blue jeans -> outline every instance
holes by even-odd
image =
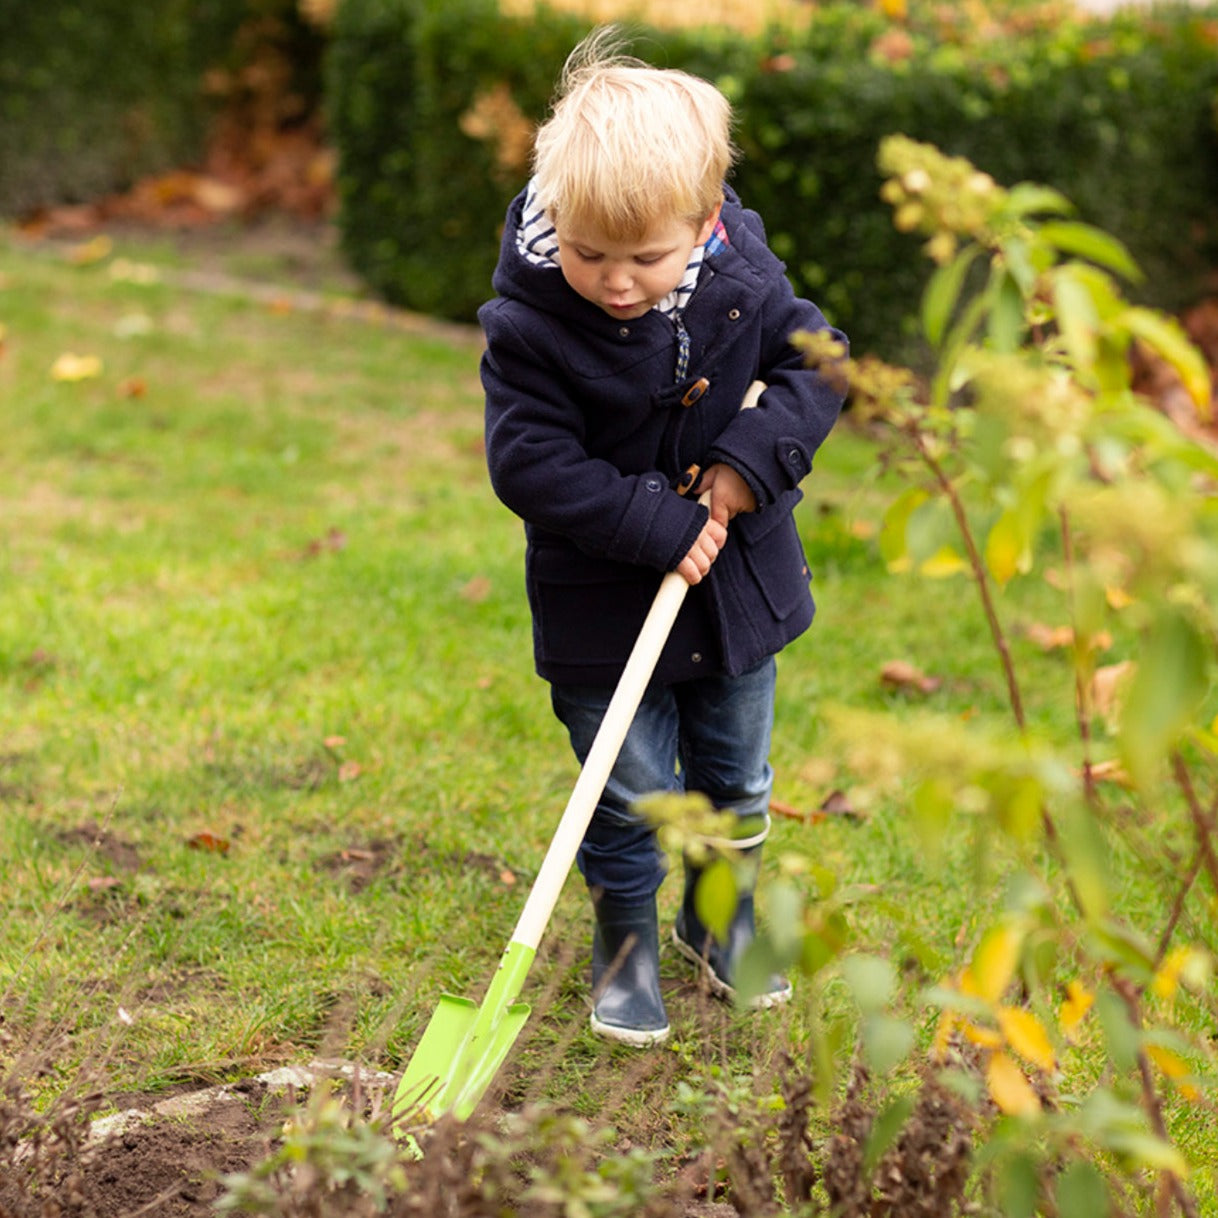
[[[648,687],[578,852],[577,863],[590,890],[602,891],[621,903],[642,903],[654,895],[666,874],[666,863],[650,825],[630,810],[638,797],[655,792],[697,791],[707,796],[716,808],[733,810],[740,817],[766,816],[774,776],[769,763],[776,667],[772,656],[738,677],[713,676],[667,685],[654,683]],[[583,764],[613,693],[612,687],[552,685],[551,696],[555,713],[567,729],[576,755]]]

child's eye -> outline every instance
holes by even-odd
[[[580,260],[584,262],[593,263],[601,260],[602,254],[581,250],[577,248],[575,251]]]
[[[650,255],[646,256],[640,256],[635,259],[640,265],[647,266],[654,265],[662,261],[663,255]]]

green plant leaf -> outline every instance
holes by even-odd
[[[885,1153],[895,1142],[913,1110],[914,1100],[909,1096],[900,1096],[887,1105],[877,1114],[869,1132],[864,1151],[864,1174],[869,1177]]]
[[[730,862],[723,858],[716,858],[704,868],[697,882],[694,895],[697,916],[716,938],[722,940],[726,938],[727,931],[735,912],[738,896],[738,890],[734,870]]]
[[[876,1013],[884,1009],[891,1000],[896,988],[896,979],[891,962],[885,958],[863,954],[854,954],[843,959],[841,966],[843,976],[861,1011],[867,1014]]]
[[[1001,1212],[1008,1218],[1031,1218],[1035,1215],[1040,1192],[1039,1172],[1035,1159],[1026,1153],[1016,1153],[1001,1163],[998,1174],[998,1187]]]
[[[1130,775],[1143,788],[1152,782],[1158,766],[1188,726],[1208,689],[1208,645],[1191,620],[1173,607],[1166,608],[1153,623],[1140,655],[1136,671],[1123,703],[1120,718],[1120,753]]]
[[[870,1014],[864,1019],[862,1028],[863,1050],[869,1067],[878,1075],[887,1074],[908,1057],[915,1041],[914,1029],[904,1020],[886,1014]]]
[[[1212,387],[1208,368],[1202,354],[1175,320],[1149,309],[1132,307],[1120,314],[1119,320],[1132,336],[1145,343],[1170,364],[1180,376],[1189,395],[1203,418],[1209,418]]]
[[[1021,217],[1044,212],[1068,214],[1075,209],[1067,197],[1053,188],[1030,182],[1015,184],[1008,193],[1005,210],[1014,217]]]
[[[1086,279],[1072,266],[1066,265],[1057,269],[1052,280],[1052,295],[1058,326],[1068,354],[1077,372],[1085,378],[1090,374],[1095,360],[1099,317],[1096,303]]]
[[[1062,253],[1086,259],[1113,271],[1134,282],[1140,282],[1143,277],[1140,269],[1121,241],[1100,229],[1082,222],[1060,220],[1044,222],[1037,231],[1038,237]]]
[[[980,246],[970,245],[961,250],[952,261],[936,270],[927,283],[922,302],[922,320],[924,332],[929,342],[937,347],[942,339],[952,314],[957,304],[964,279],[970,267],[981,252]]]
[[[1089,1218],[1106,1218],[1110,1211],[1110,1205],[1107,1187],[1101,1174],[1091,1163],[1080,1161],[1068,1164],[1057,1177],[1056,1188],[1057,1213],[1064,1215],[1085,1215]]]
[[[998,269],[993,276],[987,292],[989,307],[987,332],[990,348],[1003,353],[1010,353],[1019,349],[1026,331],[1024,298],[1019,286],[1012,275],[1006,269]]]
[[[1097,995],[1095,1008],[1113,1064],[1119,1071],[1133,1070],[1137,1063],[1137,1056],[1140,1046],[1140,1034],[1130,1021],[1128,1012],[1122,1000],[1110,991],[1104,991]]]
[[[891,569],[905,569],[909,563],[908,527],[911,516],[928,498],[927,492],[915,487],[905,491],[890,504],[884,515],[878,542],[881,557]]]

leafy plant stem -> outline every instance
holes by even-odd
[[[1188,767],[1179,753],[1174,753],[1172,760],[1173,772],[1176,782],[1186,801],[1197,835],[1199,855],[1214,886],[1218,892],[1218,857],[1215,853],[1212,843],[1215,827],[1213,815],[1205,813],[1196,794]]]
[[[1200,848],[1193,858],[1188,871],[1176,895],[1166,924],[1160,937],[1154,963],[1156,973],[1160,969],[1165,959],[1183,911],[1187,897],[1200,872],[1203,862],[1203,854]]]
[[[1137,1058],[1143,1104],[1156,1136],[1166,1142],[1171,1140],[1163,1117],[1162,1104],[1155,1084],[1150,1060],[1144,1048],[1138,1047]],[[1165,1167],[1163,1178],[1181,1213],[1188,1218],[1197,1218],[1198,1211],[1194,1201],[1176,1173]],[[1125,1004],[1132,1026],[1140,1028],[1142,1023],[1138,989],[1127,979],[1114,975],[1113,982],[1117,994]]]
[[[1082,667],[1077,660],[1073,667],[1074,675],[1076,716],[1082,750],[1082,768],[1084,795],[1087,805],[1094,808],[1097,803],[1097,793],[1093,770],[1091,718],[1090,701]],[[1070,614],[1076,640],[1078,636],[1078,625],[1074,594],[1074,561],[1073,538],[1068,512],[1063,508],[1059,512],[1060,525],[1069,594]]]
[[[1000,623],[990,590],[983,559],[978,550],[964,507],[957,490],[941,464],[930,451],[923,436],[915,430],[912,434],[917,451],[938,484],[949,503],[967,551],[970,567],[981,598],[989,629],[1002,664],[1012,711],[1021,735],[1026,735],[1026,720],[1022,698],[1007,639]]]

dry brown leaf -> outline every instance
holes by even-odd
[[[1109,721],[1114,721],[1119,710],[1124,689],[1136,668],[1136,664],[1132,661],[1126,660],[1119,663],[1098,668],[1093,675],[1089,688],[1090,704],[1096,714]]]
[[[838,816],[856,819],[864,819],[864,814],[854,806],[848,795],[840,789],[833,789],[821,804],[820,811],[825,814],[832,816]]]
[[[123,398],[136,399],[144,397],[147,391],[146,381],[141,377],[128,377],[119,382],[115,389],[118,396]]]
[[[910,662],[900,660],[889,662],[883,665],[880,676],[883,684],[899,690],[912,689],[924,694],[933,693],[941,687],[942,679],[929,676]]]
[[[362,771],[362,766],[357,761],[346,761],[341,764],[338,771],[338,778],[339,782],[344,783],[353,781],[361,775]]]
[[[211,853],[225,854],[229,851],[231,844],[229,840],[209,831],[202,831],[193,835],[186,840],[189,848]]]
[[[478,575],[469,580],[463,587],[460,594],[462,598],[468,602],[475,604],[483,602],[489,595],[493,586],[491,580],[486,575]]]

